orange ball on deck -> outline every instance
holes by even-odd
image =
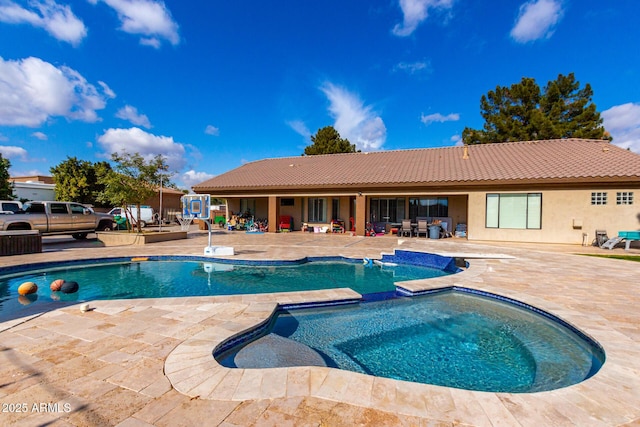
[[[37,285],[33,282],[23,282],[18,288],[18,294],[21,295],[26,295],[36,293],[38,289]]]
[[[65,282],[65,280],[61,279],[57,279],[52,282],[51,281],[50,287],[51,291],[60,291],[60,290],[62,286]]]

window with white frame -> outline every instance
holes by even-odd
[[[308,222],[326,222],[326,198],[308,198]]]
[[[607,203],[607,192],[592,192],[591,195],[591,205],[606,205]]]
[[[541,229],[541,225],[542,193],[495,194],[495,193],[486,195],[486,228],[493,228],[532,229]]]
[[[633,192],[617,192],[616,197],[616,204],[619,205],[632,205],[633,203]]]

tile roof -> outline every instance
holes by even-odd
[[[570,139],[499,143],[479,145],[325,155],[265,159],[249,163],[194,186],[194,190],[200,192],[271,189],[335,188],[356,186],[371,187],[458,185],[509,183],[616,182],[640,182],[640,155],[600,140]],[[465,149],[468,155],[465,160]]]

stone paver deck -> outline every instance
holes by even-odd
[[[458,239],[436,240],[387,237],[365,238],[342,235],[319,235],[298,233],[251,235],[240,233],[215,232],[214,244],[235,246],[237,259],[293,259],[305,256],[338,255],[375,258],[398,247],[437,253],[472,254],[470,268],[458,275],[435,279],[415,286],[458,285],[497,293],[540,307],[568,321],[598,341],[605,348],[607,360],[598,374],[583,383],[550,392],[523,394],[475,392],[374,377],[330,368],[308,367],[266,369],[225,369],[210,355],[217,344],[269,318],[278,303],[354,298],[354,293],[348,289],[255,295],[102,301],[89,302],[94,309],[83,314],[76,305],[0,322],[0,425],[101,425],[138,426],[212,425],[235,426],[289,425],[338,426],[344,425],[457,426],[599,426],[640,425],[640,263],[580,256],[574,252],[625,253],[622,249],[610,251],[580,246],[472,243]],[[0,266],[56,260],[170,254],[202,254],[207,235],[192,232],[189,240],[136,247],[101,247],[97,241],[73,242],[50,240],[45,253],[0,258]]]

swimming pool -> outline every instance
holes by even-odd
[[[306,258],[298,261],[237,261],[215,260],[199,257],[151,257],[143,258],[119,258],[63,263],[54,263],[11,270],[0,269],[0,288],[0,319],[19,313],[25,307],[56,301],[69,302],[89,300],[224,295],[281,292],[338,288],[348,287],[361,294],[395,292],[395,282],[444,276],[458,271],[450,258],[435,258],[438,262],[425,263],[415,262],[381,267],[372,263],[366,265],[360,260],[337,257]],[[59,278],[79,283],[79,291],[71,294],[50,291],[50,283]],[[19,296],[17,290],[21,283],[32,281],[39,287],[35,295]]]
[[[604,352],[600,346],[577,329],[546,313],[523,308],[504,301],[459,290],[439,292],[429,295],[328,308],[305,309],[280,312],[255,340],[230,348],[223,343],[214,355],[222,366],[248,368],[309,365],[333,367],[383,377],[471,390],[515,393],[548,391],[578,383],[594,375],[605,361]]]

